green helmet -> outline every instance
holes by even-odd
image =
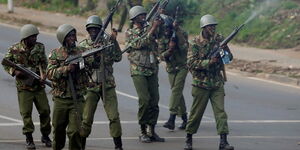
[[[203,16],[202,16],[200,20],[200,27],[203,28],[208,25],[217,25],[218,23],[214,17],[212,15],[208,14]]]
[[[58,27],[56,35],[59,42],[63,45],[64,41],[65,38],[68,34],[69,33],[74,30],[76,31],[76,29],[72,26],[68,24],[64,24],[62,25],[61,25]]]
[[[96,15],[91,15],[93,16],[88,17],[86,25],[86,29],[88,29],[90,27],[94,27],[101,28],[102,24],[103,25],[102,21],[100,17]]]
[[[136,6],[132,7],[129,11],[129,19],[131,20],[138,16],[139,15],[143,14],[147,14],[147,12],[144,7],[140,6]]]
[[[30,36],[37,34],[39,34],[39,32],[36,26],[31,24],[27,24],[23,26],[20,31],[21,36],[21,40],[22,40]]]

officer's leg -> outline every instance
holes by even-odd
[[[81,98],[78,98],[77,109],[76,107],[72,100],[71,99],[69,105],[72,106],[72,107],[69,112],[69,121],[67,130],[67,134],[69,139],[69,150],[81,150],[83,147],[82,143],[82,139],[80,135],[79,131],[81,124],[82,110],[84,98],[83,97],[79,97]]]
[[[31,114],[32,116],[32,108],[34,97],[34,93],[29,91],[23,90],[19,90],[18,93],[18,97],[20,113],[22,117],[24,125],[23,128],[23,133],[26,137],[26,148],[29,149],[35,149],[35,145],[33,139],[32,134],[34,130],[34,123],[33,125]]]
[[[25,135],[27,133],[33,133],[34,131],[34,125],[32,121],[32,110],[33,106],[34,94],[32,92],[24,90],[19,90],[18,93],[18,98],[20,113],[22,117],[24,125],[23,128],[23,134]]]
[[[198,129],[202,118],[206,107],[208,102],[209,98],[210,91],[208,90],[197,87],[192,87],[193,104],[192,105],[191,109],[190,114],[186,128],[187,136],[186,135],[185,148],[183,149],[187,150],[191,150],[192,148],[192,135],[196,133]]]
[[[82,125],[82,129],[81,133],[80,133],[82,137],[88,137],[90,135],[95,113],[99,99],[100,99],[100,95],[93,91],[89,91],[88,89],[86,96],[85,102],[83,108],[83,116]]]
[[[156,142],[165,142],[165,139],[160,137],[159,136],[155,131],[155,128],[157,121],[159,113],[159,105],[158,107],[159,99],[159,93],[158,86],[159,88],[158,79],[158,75],[156,74],[151,76],[148,79],[148,89],[150,93],[151,98],[150,100],[148,112],[149,116],[149,134],[151,141]]]
[[[220,87],[219,89],[213,91],[211,96],[211,100],[212,106],[214,113],[216,121],[217,130],[219,135],[220,135],[220,139],[219,150],[232,150],[235,148],[231,146],[230,146],[228,142],[227,141],[227,134],[229,133],[227,121],[227,115],[224,108],[224,98],[225,94],[224,91],[224,87]]]
[[[106,98],[104,104],[104,108],[108,118],[110,122],[109,125],[110,130],[110,134],[113,138],[114,139],[115,149],[122,149],[122,143],[121,139],[122,133],[121,125],[119,116],[118,107],[117,95],[116,94],[115,88],[110,88],[106,90]]]
[[[136,75],[132,77],[139,99],[139,104],[138,117],[139,123],[141,127],[141,133],[139,137],[141,142],[143,142],[147,143],[151,142],[150,138],[147,134],[146,129],[146,124],[147,124],[149,120],[147,112],[149,106],[150,96],[148,89],[148,86],[147,77],[143,76]]]
[[[69,110],[68,105],[66,102],[66,99],[55,98],[54,96],[53,100],[54,102],[53,111],[53,115],[52,120],[53,120],[52,124],[53,128],[53,145],[52,143],[53,150],[61,150],[65,146],[66,136],[66,128],[68,124],[69,120],[68,119],[69,116],[68,115]]]
[[[35,98],[34,102],[38,112],[39,112],[40,124],[40,128],[42,135],[41,141],[48,147],[51,147],[52,145],[52,143],[49,137],[50,131],[51,133],[50,116],[50,108],[46,94],[44,89],[40,90],[35,92]]]

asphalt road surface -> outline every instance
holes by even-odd
[[[229,124],[230,132],[229,141],[231,145],[235,146],[235,150],[300,150],[300,145],[296,145],[300,140],[300,88],[250,77],[246,77],[232,73],[228,73],[228,81],[225,86],[226,96],[226,110],[229,117]],[[129,72],[129,65],[125,54],[121,63],[114,64],[114,74],[116,79],[117,87],[120,117],[122,121],[123,137],[124,150],[182,150],[184,145],[185,132],[177,129],[173,133],[162,127],[163,123],[167,120],[169,115],[168,108],[168,100],[170,92],[167,75],[162,65],[159,72],[160,98],[160,113],[157,128],[159,135],[166,138],[166,143],[140,143],[138,140],[139,130],[139,126],[137,122],[137,116],[138,104],[135,90]],[[18,107],[16,91],[14,79],[6,73],[1,64],[0,71],[0,150],[6,150],[10,149],[19,150],[25,149],[25,138],[22,134],[22,122]],[[101,102],[100,101],[96,113],[92,133],[88,139],[87,144],[87,150],[110,150],[114,149],[113,142],[109,134],[108,125],[108,121]],[[218,149],[219,137],[216,132],[213,113],[209,103],[202,122],[197,134],[194,135],[193,146],[195,150],[214,150]],[[1,61],[8,47],[19,40],[19,31],[18,29],[0,25],[0,57]],[[50,50],[59,46],[59,44],[54,36],[49,34],[40,34],[37,40],[45,44],[48,56]],[[44,147],[40,141],[39,122],[37,111],[34,108],[33,115],[33,119],[36,125],[36,130],[34,133],[34,137],[37,149],[51,149]],[[184,92],[188,109],[189,110],[192,103],[191,88],[191,76],[188,75]],[[51,105],[51,110],[53,105],[49,88],[47,88],[48,97]],[[181,123],[181,119],[177,119],[177,125]],[[68,145],[66,142],[66,150]]]

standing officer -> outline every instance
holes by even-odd
[[[104,100],[102,97],[102,86],[100,82],[101,80],[99,75],[100,71],[100,62],[102,61],[100,57],[94,61],[94,59],[90,59],[89,61],[94,62],[92,67],[89,71],[89,73],[92,77],[89,82],[89,86],[87,90],[86,96],[86,100],[84,105],[83,114],[82,128],[84,132],[82,136],[84,137],[88,137],[91,131],[92,126],[95,112],[100,98],[102,98],[104,106],[105,111],[109,120],[110,133],[113,138],[115,145],[115,150],[122,150],[122,143],[121,139],[122,131],[121,126],[118,109],[118,104],[116,92],[115,88],[116,86],[115,81],[113,75],[113,67],[114,62],[120,62],[122,58],[122,54],[118,43],[116,40],[116,34],[114,31],[110,38],[105,34],[100,43],[95,46],[104,46],[110,44],[114,44],[114,47],[104,50],[104,64],[105,68],[106,90],[105,88],[106,96]],[[90,37],[80,42],[80,46],[90,49],[94,47],[94,42],[96,38],[102,27],[102,21],[98,16],[94,15],[87,19],[86,29],[88,32]]]
[[[223,37],[215,32],[217,23],[216,19],[211,15],[203,15],[200,20],[200,24],[202,31],[199,36],[194,39],[190,47],[188,54],[188,61],[187,65],[193,77],[192,87],[192,95],[194,99],[191,109],[186,130],[187,133],[186,140],[185,150],[192,150],[192,135],[196,133],[198,129],[206,107],[209,100],[211,101],[212,106],[216,122],[217,131],[220,136],[220,141],[219,150],[233,150],[235,147],[230,146],[227,140],[227,134],[229,133],[227,121],[227,115],[224,108],[224,98],[225,94],[224,89],[224,76],[222,76],[221,72],[224,68],[221,58],[216,57],[211,59],[207,57],[214,47],[218,45],[223,39]],[[231,60],[233,58],[229,48],[224,45],[223,49],[229,52]]]
[[[69,150],[82,150],[82,140],[80,136],[79,131],[81,120],[82,113],[81,112],[82,107],[82,103],[84,99],[83,95],[86,89],[87,77],[84,70],[80,70],[78,64],[65,64],[65,60],[66,60],[68,56],[82,53],[84,49],[76,46],[77,37],[76,34],[76,30],[72,25],[64,24],[59,26],[57,30],[57,38],[62,46],[56,49],[52,50],[49,56],[49,63],[47,69],[47,77],[52,81],[53,87],[52,91],[54,104],[53,113],[53,146],[53,150],[61,150],[65,146],[66,136],[66,132],[69,138]],[[70,82],[70,77],[72,77],[72,81]],[[76,93],[72,93],[73,90],[77,92]]]
[[[41,142],[45,143],[46,147],[51,147],[51,141],[48,136],[51,132],[50,117],[50,109],[45,91],[45,85],[41,84],[39,81],[27,82],[29,80],[28,76],[19,70],[12,67],[6,66],[4,65],[5,70],[11,75],[16,77],[16,83],[18,96],[18,100],[20,112],[23,120],[23,133],[26,137],[26,149],[35,149],[35,145],[33,139],[32,134],[34,131],[34,125],[32,121],[32,116],[33,102],[36,107],[40,117],[40,128],[42,135]],[[45,72],[47,65],[47,59],[45,55],[45,46],[41,43],[37,42],[37,36],[39,33],[37,27],[31,24],[25,24],[21,29],[21,41],[13,45],[8,49],[8,53],[5,55],[5,59],[7,59],[17,64],[21,64],[24,67],[29,68],[36,73],[41,76],[42,80],[46,80]]]
[[[161,60],[166,61],[166,70],[168,73],[168,75],[172,93],[170,97],[170,104],[169,102],[170,110],[170,115],[169,119],[163,126],[173,131],[175,127],[175,121],[176,115],[181,116],[183,121],[179,128],[180,129],[185,129],[187,122],[187,116],[185,102],[183,92],[185,81],[188,71],[186,66],[187,58],[188,40],[188,36],[186,32],[185,32],[179,27],[177,22],[173,20],[170,16],[161,15],[164,21],[163,35],[158,39],[158,46]]]
[[[146,22],[145,20],[147,12],[142,6],[135,6],[129,10],[129,15],[130,19],[133,23],[133,28],[128,29],[126,33],[126,46],[131,47],[128,53],[128,58],[130,62],[130,68],[131,76],[133,80],[139,99],[139,103],[138,118],[141,130],[140,141],[148,143],[153,141],[164,142],[164,139],[159,137],[155,132],[155,126],[156,126],[159,113],[159,109],[158,104],[159,100],[158,81],[158,62],[157,58],[158,54],[157,47],[155,41],[154,33],[157,29],[160,24],[160,21],[154,21],[148,33],[147,32]],[[149,129],[149,133],[145,132],[148,124]],[[137,39],[140,39],[136,42],[130,42]]]

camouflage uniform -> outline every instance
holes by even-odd
[[[222,62],[211,64],[209,64],[210,59],[206,57],[211,51],[216,44],[220,43],[223,39],[222,35],[217,34],[210,40],[204,39],[200,33],[201,36],[196,37],[191,44],[188,55],[188,67],[193,77],[193,81],[192,95],[194,98],[186,130],[187,134],[192,134],[196,133],[199,127],[204,112],[209,99],[211,100],[212,106],[214,112],[218,134],[227,134],[228,132],[227,115],[224,109],[224,98],[225,94],[223,84],[224,86],[224,79],[221,74],[221,70],[223,66]],[[232,58],[231,52],[230,54],[231,60]]]
[[[76,74],[72,75],[77,96],[78,103],[77,107],[73,99],[71,91],[69,87],[68,79],[69,73],[67,69],[69,67],[64,64],[66,58],[70,55],[75,55],[80,53],[84,51],[84,48],[80,47],[71,48],[62,47],[52,50],[49,56],[49,63],[47,69],[47,77],[52,81],[53,87],[52,92],[54,104],[53,117],[53,122],[52,124],[54,129],[53,134],[53,149],[58,150],[63,149],[65,144],[66,136],[66,132],[69,138],[69,150],[81,150],[82,148],[81,138],[79,132],[79,128],[80,120],[78,120],[81,116],[82,104],[84,100],[83,96],[85,92],[86,86],[87,80],[88,82],[87,76],[84,70],[77,71]]]
[[[26,85],[24,80],[16,78],[16,83],[18,95],[18,98],[20,113],[22,117],[24,125],[23,128],[23,134],[31,134],[34,130],[34,125],[32,121],[32,107],[34,102],[40,117],[40,124],[41,122],[40,129],[42,134],[46,136],[50,134],[51,130],[50,119],[50,109],[45,91],[45,86],[38,81],[34,81],[32,85]],[[5,56],[5,58],[17,64],[21,64],[25,67],[33,71],[39,75],[40,73],[39,67],[40,65],[44,74],[45,74],[47,63],[47,59],[45,55],[45,46],[41,43],[37,42],[31,50],[27,49],[25,44],[23,40],[19,43],[15,44],[8,49],[8,53]],[[5,65],[4,68],[10,75],[15,76],[14,71],[15,73],[15,68],[10,67]]]
[[[161,60],[166,62],[166,70],[168,73],[169,80],[171,87],[172,95],[171,93],[170,100],[169,109],[171,116],[173,115],[174,116],[172,120],[173,123],[175,119],[174,117],[177,115],[180,116],[186,115],[186,109],[184,97],[182,92],[183,92],[185,81],[188,71],[186,66],[187,58],[188,40],[188,36],[186,32],[185,32],[180,28],[178,28],[176,32],[177,43],[176,48],[175,48],[172,53],[169,49],[169,46],[170,38],[163,36],[161,38],[157,40],[158,42],[158,46],[160,53],[161,57],[160,55]]]
[[[146,36],[137,42],[131,44],[130,41],[140,37],[146,32],[147,29],[141,30],[136,27],[132,28],[133,29],[128,29],[126,33],[126,45],[132,47],[129,51],[128,58],[130,62],[130,70],[133,81],[139,98],[139,104],[138,119],[140,125],[156,125],[159,112],[158,101],[159,103],[158,79],[158,62],[157,58],[158,54],[157,48],[154,37],[150,35]]]
[[[122,131],[121,126],[118,109],[118,105],[116,92],[115,88],[116,86],[115,81],[113,75],[113,67],[114,62],[120,62],[122,58],[122,54],[118,42],[115,40],[108,42],[102,42],[101,45],[107,45],[110,43],[114,43],[115,46],[109,49],[106,49],[104,53],[105,59],[104,64],[105,62],[106,84],[106,95],[105,102],[103,102],[105,111],[110,122],[109,124],[110,130],[110,135],[115,138],[122,136]],[[97,60],[97,62],[93,64],[96,68],[96,70],[93,66],[89,69],[89,73],[92,77],[89,82],[89,86],[87,90],[86,96],[86,100],[84,105],[82,126],[85,131],[84,136],[86,137],[90,134],[93,122],[94,116],[97,106],[99,100],[102,96],[102,88],[101,84],[97,83],[95,75],[96,72],[99,71],[100,64],[98,63],[102,60]],[[80,42],[80,46],[84,47],[88,49],[93,48],[93,41],[90,39],[86,39]],[[87,61],[95,62],[93,58],[91,58]]]

